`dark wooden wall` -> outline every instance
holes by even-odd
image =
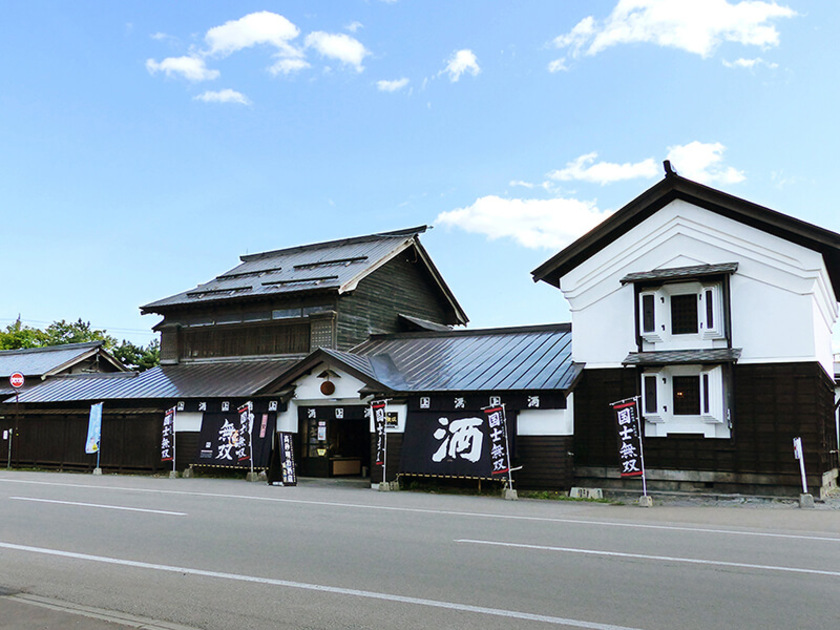
[[[516,439],[514,466],[522,466],[523,469],[513,472],[515,488],[525,490],[552,490],[556,491],[567,490],[574,485],[574,458],[570,454],[573,449],[573,436],[523,436],[519,435]]]
[[[353,293],[340,297],[338,313],[338,349],[347,350],[365,340],[370,334],[400,332],[398,314],[405,314],[443,324],[455,323],[451,307],[444,299],[422,262],[413,262],[414,251],[409,251],[402,254],[362,280]]]
[[[645,439],[646,468],[691,471],[702,471],[767,476],[780,485],[795,486],[800,483],[798,463],[793,457],[792,442],[793,437],[802,437],[810,485],[820,486],[823,473],[837,466],[837,455],[830,453],[836,441],[833,410],[834,386],[819,364],[808,363],[736,365],[734,369],[734,406],[732,438],[717,439],[686,435]],[[584,467],[618,467],[616,430],[609,402],[636,395],[637,374],[633,369],[586,370],[575,390],[575,464]]]

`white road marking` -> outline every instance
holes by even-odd
[[[113,490],[242,500],[361,509],[400,512],[434,514],[449,516],[460,516],[504,520],[543,522],[638,529],[645,529],[699,533],[791,539],[840,543],[840,537],[791,534],[682,526],[633,523],[580,519],[523,516],[523,515],[500,514],[387,506],[380,506],[348,503],[237,495],[232,494],[108,486],[102,486],[90,484],[76,484],[8,479],[0,478],[0,482],[81,488],[101,490]]]
[[[27,497],[20,497],[14,496],[8,498],[15,500],[56,504],[97,508],[138,512],[150,513],[166,515],[181,516],[187,516],[187,513],[161,510],[136,508],[131,507],[75,502],[43,499]]]
[[[305,590],[340,595],[459,611],[527,621],[534,621],[589,630],[641,630],[636,628],[571,619],[545,615],[420,598],[403,596],[394,594],[337,587],[246,575],[150,563],[43,548],[0,542],[0,549],[41,554],[127,567],[191,575]]]
[[[544,551],[551,551],[592,555],[683,563],[741,568],[788,572],[840,577],[840,571],[833,571],[766,565],[709,560],[619,552],[536,545],[466,539],[458,539],[453,542],[462,543],[506,547]]]

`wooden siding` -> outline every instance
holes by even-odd
[[[522,466],[521,470],[514,472],[514,487],[523,490],[543,490],[564,491],[572,487],[574,479],[574,459],[572,455],[573,436],[517,436],[514,466]]]
[[[340,298],[338,312],[338,350],[348,350],[366,339],[370,334],[399,332],[401,330],[398,319],[400,313],[443,324],[455,323],[454,314],[422,263],[411,259],[413,252],[408,250],[359,282],[355,291]]]
[[[272,322],[267,324],[230,326],[212,326],[182,330],[183,357],[192,359],[243,356],[257,356],[287,354],[304,354],[310,351],[310,322],[296,323],[282,323]]]
[[[90,412],[76,413],[69,410],[41,415],[30,414],[17,420],[8,415],[0,424],[3,429],[17,425],[13,446],[11,462],[14,467],[33,467],[49,469],[91,471],[96,467],[97,455],[84,453]],[[108,411],[103,415],[100,466],[103,470],[113,472],[159,472],[172,466],[160,461],[160,437],[162,413],[152,410]]]
[[[389,433],[387,436],[387,450],[386,467],[387,481],[393,481],[397,479],[399,469],[403,440],[403,434],[399,433]],[[380,465],[375,465],[377,442],[377,438],[376,434],[371,434],[371,456],[369,464],[370,478],[372,484],[377,484],[383,481],[383,477],[382,472],[384,468]]]
[[[756,482],[794,487],[800,484],[798,462],[793,458],[792,437],[803,437],[809,486],[820,487],[823,474],[837,466],[837,456],[829,452],[836,443],[833,412],[834,386],[818,363],[736,365],[734,369],[734,406],[732,438],[716,439],[689,435],[645,438],[645,456],[647,469],[729,473],[732,484],[741,479],[761,480]],[[627,369],[586,370],[575,391],[575,465],[581,467],[618,468],[616,432],[609,402],[636,395],[636,371]]]

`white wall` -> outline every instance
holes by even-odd
[[[743,350],[740,363],[818,361],[832,375],[831,330],[837,317],[837,303],[822,258],[818,253],[677,199],[670,204],[565,275],[561,280],[561,288],[570,305],[574,334],[573,356],[575,361],[586,363],[587,369],[618,367],[629,352],[636,351],[633,284],[621,285],[619,280],[629,273],[684,266],[737,262],[740,267],[731,279],[732,345]]]
[[[327,406],[336,406],[343,407],[366,405],[370,402],[369,398],[361,400],[358,391],[366,385],[361,381],[339,370],[331,368],[333,372],[338,374],[340,378],[330,378],[336,388],[334,393],[329,396],[322,394],[320,390],[321,383],[325,380],[316,376],[325,370],[328,366],[322,365],[312,370],[310,374],[300,377],[296,382],[296,387],[294,397],[289,403],[287,411],[278,414],[277,423],[277,432],[298,433],[298,407]]]
[[[567,409],[526,409],[519,411],[517,419],[517,435],[524,436],[570,436],[574,434],[574,418],[573,395],[568,395],[567,400]]]

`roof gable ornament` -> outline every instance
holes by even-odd
[[[665,159],[663,163],[666,178],[678,175],[678,174],[672,167],[670,160]]]

